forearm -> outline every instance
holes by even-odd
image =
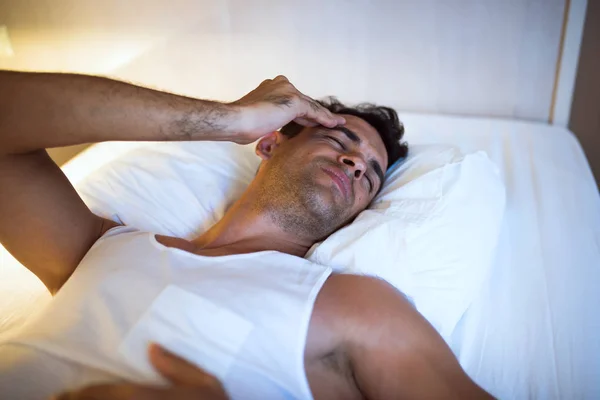
[[[112,140],[123,141],[224,140],[235,128],[239,112],[233,106],[215,102],[194,99],[153,90],[105,78],[73,74],[29,73],[0,71],[0,154],[23,153],[38,149]]]

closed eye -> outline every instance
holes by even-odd
[[[336,138],[332,136],[327,136],[327,138],[333,141],[338,145],[344,150],[346,150],[346,146],[343,143],[343,142]]]
[[[371,193],[372,192],[374,187],[373,183],[369,177],[366,174],[364,175],[367,180],[367,181],[369,185],[369,193]]]

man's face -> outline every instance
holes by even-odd
[[[264,194],[272,199],[271,207],[283,209],[273,210],[273,214],[286,229],[299,230],[301,234],[321,239],[348,223],[369,204],[383,183],[383,177],[387,162],[387,155],[384,144],[376,130],[364,120],[350,115],[344,115],[347,124],[330,129],[320,126],[312,128],[305,128],[295,137],[287,139],[280,134],[269,139],[275,143],[272,147],[258,145],[257,151],[265,160],[261,168],[264,181],[262,183]],[[266,156],[260,152],[266,149],[270,152]]]

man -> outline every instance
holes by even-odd
[[[21,262],[37,276],[55,296],[51,304],[12,339],[0,346],[0,387],[6,397],[37,398],[64,391],[74,391],[65,398],[312,398],[320,399],[487,398],[487,394],[468,378],[443,340],[396,289],[376,278],[331,273],[330,269],[302,259],[311,245],[348,223],[368,205],[383,184],[385,169],[407,150],[399,143],[403,132],[394,110],[374,107],[351,109],[335,103],[326,107],[299,92],[284,76],[266,81],[235,103],[225,104],[176,96],[102,78],[73,75],[0,72],[0,220],[0,242]],[[225,140],[248,144],[260,138],[255,151],[263,160],[254,180],[218,224],[194,240],[162,236],[122,226],[91,213],[44,148],[110,140]],[[149,355],[144,352],[151,341],[164,347],[152,346]],[[159,377],[149,363],[164,377]]]

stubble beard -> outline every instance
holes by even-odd
[[[320,187],[315,181],[314,173],[318,168],[309,168],[286,173],[283,168],[273,167],[266,171],[265,184],[261,186],[256,206],[263,212],[278,226],[285,232],[314,241],[321,240],[336,230],[343,222],[343,210],[338,204],[328,204],[323,195],[326,188]]]

